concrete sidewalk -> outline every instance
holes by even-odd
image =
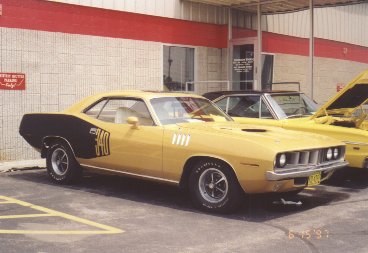
[[[35,160],[28,160],[16,161],[0,162],[0,173],[9,171],[14,170],[19,170],[32,168],[36,167],[45,168],[46,166],[46,160],[44,159],[39,159]]]

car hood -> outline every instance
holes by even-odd
[[[276,146],[285,150],[297,150],[318,148],[331,146],[344,145],[340,141],[324,136],[315,134],[296,131],[270,126],[265,126],[242,124],[233,122],[217,123],[183,123],[177,124],[180,128],[191,130],[197,130],[209,133],[214,132],[218,134],[235,137],[236,138],[245,138],[245,140],[251,142],[269,147],[272,146]]]
[[[325,116],[327,111],[327,114],[339,114],[346,115],[353,112],[356,108],[360,106],[366,102],[368,98],[368,70],[362,73],[347,85],[335,96],[326,103],[314,114],[314,118],[322,116]]]

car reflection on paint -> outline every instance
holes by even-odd
[[[327,137],[310,134],[304,134],[273,127],[262,127],[235,123],[231,118],[212,103],[201,96],[175,93],[143,92],[131,92],[116,92],[99,94],[85,99],[61,113],[25,114],[21,122],[20,133],[28,143],[41,153],[42,157],[46,158],[48,173],[53,181],[61,183],[73,183],[82,176],[82,169],[94,169],[112,172],[174,184],[189,190],[194,203],[199,207],[208,211],[221,212],[231,211],[240,204],[242,193],[285,192],[296,194],[308,185],[315,185],[331,176],[336,169],[343,167],[348,163],[344,160],[345,144]]]

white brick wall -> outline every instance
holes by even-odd
[[[224,90],[228,85],[225,83],[219,82],[201,83],[201,81],[210,81],[227,80],[227,49],[223,49],[202,47],[197,47],[196,64],[196,81],[200,81],[195,83],[195,93],[201,94],[212,91]]]
[[[161,59],[162,55],[162,48],[161,43],[99,37],[18,29],[0,28],[1,51],[0,56],[0,72],[17,72],[26,74],[26,91],[10,91],[0,90],[0,161],[7,160],[14,160],[31,159],[39,157],[18,133],[19,125],[23,114],[31,112],[54,112],[63,110],[82,98],[97,92],[112,90],[143,89],[151,89],[158,90],[162,89],[161,77],[162,73]]]
[[[314,100],[321,105],[328,101],[333,96],[337,93],[336,88],[338,83],[348,84],[352,79],[363,71],[368,69],[368,64],[328,58],[315,57],[314,64]],[[295,81],[301,83],[301,90],[309,95],[310,89],[308,73],[309,69],[309,58],[305,56],[300,56],[284,54],[275,54],[274,78],[274,82],[284,82],[288,81],[291,82]],[[295,90],[297,86],[293,86]]]

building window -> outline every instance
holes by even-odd
[[[187,90],[191,91],[195,90],[193,84],[186,85],[186,83],[194,81],[194,48],[190,48],[173,46],[163,46],[163,70],[164,90],[169,91],[183,91]]]
[[[274,55],[268,54],[262,54],[262,89],[265,90],[272,90],[273,76],[273,75]]]

